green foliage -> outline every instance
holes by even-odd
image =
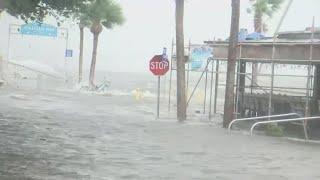
[[[255,15],[263,16],[267,15],[268,17],[272,17],[273,14],[278,11],[281,7],[281,4],[285,1],[283,0],[251,0],[252,4],[252,8],[248,10],[250,11],[249,12],[253,11]]]
[[[114,25],[121,25],[124,21],[124,19],[121,7],[117,4],[111,0],[94,0],[92,3],[88,4],[88,5],[82,13],[81,15],[85,18],[91,22],[91,24],[101,24],[107,28],[113,28]]]
[[[266,130],[266,135],[271,136],[278,137],[282,137],[284,133],[283,130],[283,128],[278,126],[274,124],[268,124]]]
[[[27,17],[31,19],[35,19],[36,14],[39,13],[39,9],[38,5],[40,2],[40,0],[15,0],[11,1],[9,0],[5,0],[3,2],[4,4],[4,8],[8,13],[12,15],[23,19],[27,19]],[[46,11],[42,11],[43,14],[46,14]]]
[[[70,17],[74,14],[80,12],[80,10],[93,0],[1,0],[3,4],[2,3],[3,8],[1,9],[5,9],[11,15],[24,20],[35,20],[42,21],[45,16],[50,15],[55,17],[58,19],[61,17]]]
[[[76,20],[77,18],[79,22],[79,26],[84,28],[85,27],[90,27],[91,23],[91,22],[88,16],[86,16],[82,14],[81,13],[79,17],[76,17]]]
[[[3,0],[0,0],[0,13],[5,7],[5,5]]]

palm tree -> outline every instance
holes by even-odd
[[[254,12],[254,28],[255,32],[259,32],[260,33],[265,31],[266,24],[263,22],[263,18],[266,16],[271,18],[274,14],[276,12],[281,8],[281,4],[285,1],[283,0],[250,0],[252,3],[252,5],[251,9],[248,10],[248,12]]]
[[[235,70],[237,55],[238,38],[239,30],[240,8],[240,0],[232,0],[232,9],[231,26],[229,42],[228,58],[227,71],[227,75],[225,97],[224,111],[223,128],[227,128],[229,124],[233,119],[234,115],[234,94],[235,74]]]
[[[80,38],[79,55],[79,73],[78,82],[80,83],[82,82],[83,66],[83,55],[84,39],[84,29],[85,27],[89,27],[90,26],[90,22],[88,18],[85,16],[81,15],[80,17],[79,26],[80,34]]]
[[[185,78],[185,67],[184,46],[184,0],[175,0],[176,4],[176,44],[177,64],[177,119],[181,121],[186,120],[186,107]]]
[[[109,29],[113,28],[114,25],[119,25],[123,23],[124,19],[121,7],[117,4],[111,0],[95,0],[90,4],[88,5],[87,9],[84,13],[84,14],[88,19],[90,21],[91,27],[90,25],[90,30],[93,35],[93,48],[91,65],[90,70],[89,83],[91,88],[94,88],[95,71],[97,56],[97,51],[99,36],[102,31],[103,31],[103,27]]]
[[[255,32],[261,33],[267,30],[267,25],[263,22],[263,18],[267,16],[267,17],[271,18],[275,12],[276,12],[281,8],[281,4],[285,1],[283,0],[250,0],[252,3],[252,7],[249,9],[248,10],[249,13],[253,12],[254,14],[254,28]],[[258,64],[254,63],[252,67],[252,85],[253,85],[257,84]]]

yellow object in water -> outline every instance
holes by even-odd
[[[138,88],[134,90],[133,93],[134,96],[137,101],[141,101],[142,100],[144,96],[143,95],[143,90],[142,90],[139,88]]]

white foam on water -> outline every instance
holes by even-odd
[[[156,98],[158,96],[156,94],[149,91],[144,91],[144,95],[143,93],[144,97],[152,98]]]

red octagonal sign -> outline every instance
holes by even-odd
[[[166,74],[169,70],[169,62],[166,58],[165,60],[162,55],[157,55],[153,57],[150,61],[149,68],[152,73],[157,76],[162,76]]]

